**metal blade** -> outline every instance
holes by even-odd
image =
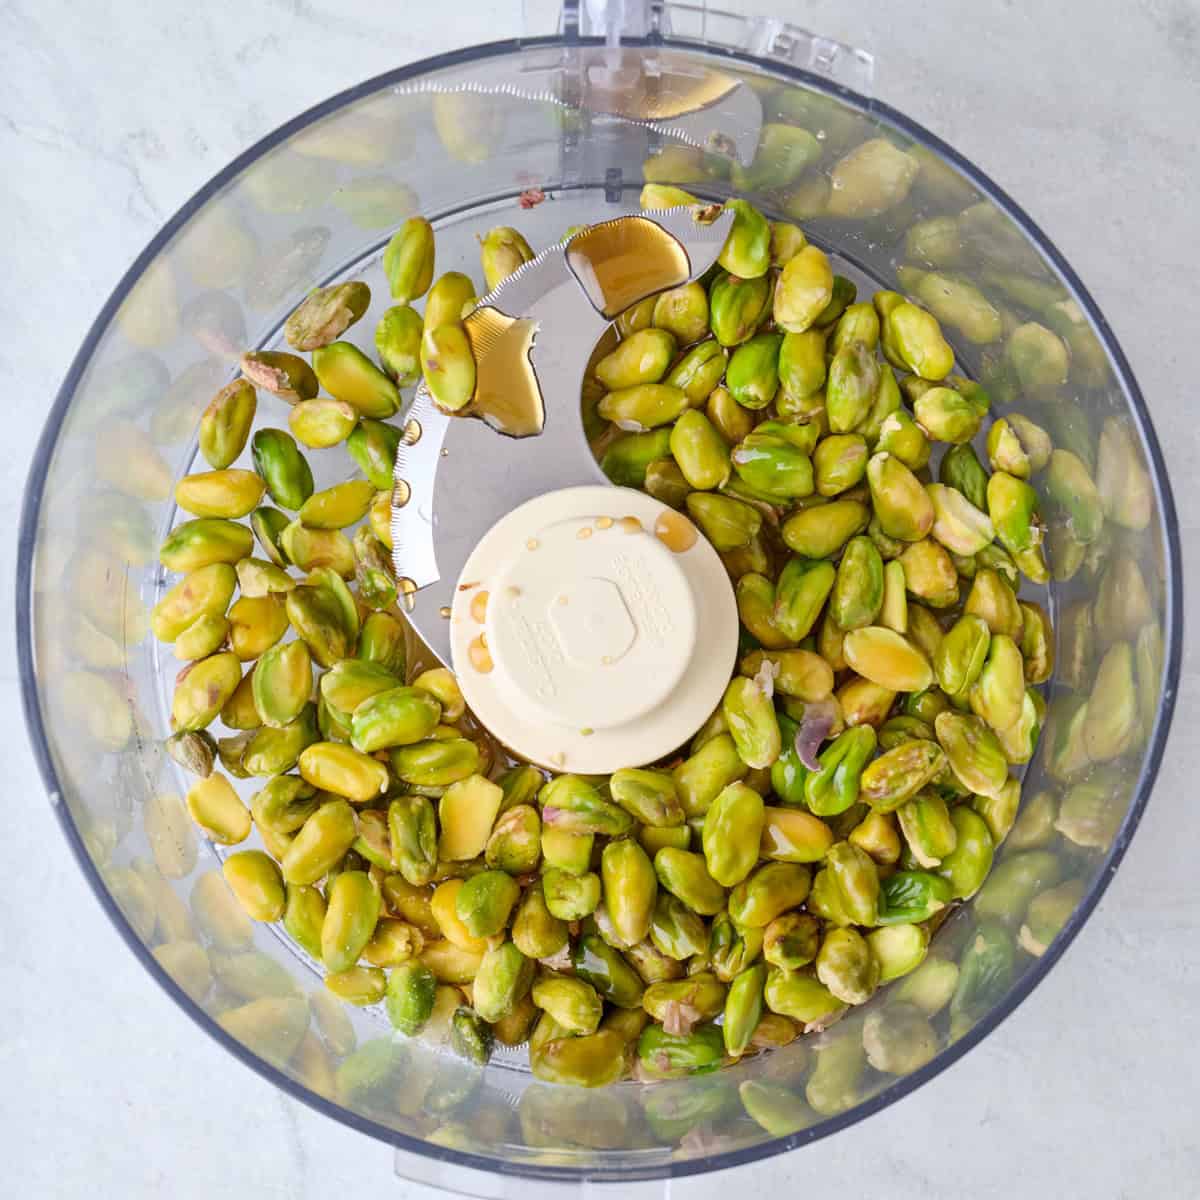
[[[410,618],[430,648],[447,663],[450,656],[447,622],[439,613],[450,605],[462,566],[482,536],[502,515],[535,496],[566,486],[607,482],[587,443],[579,410],[583,376],[593,349],[611,323],[567,259],[576,235],[540,253],[478,302],[510,317],[532,320],[537,329],[529,357],[543,400],[545,424],[536,437],[505,437],[482,420],[448,416],[439,410],[423,381],[408,416],[421,426],[417,440],[400,444],[395,465],[396,492],[392,515],[393,560],[399,577],[411,580],[417,590],[409,598]],[[602,226],[628,221],[650,221],[677,240],[686,255],[686,276],[695,279],[715,263],[733,218],[725,211],[710,221],[698,222],[693,206],[620,216]]]
[[[417,589],[425,588],[439,580],[434,523],[433,500],[441,452],[451,418],[437,407],[422,381],[407,415],[408,427],[420,430],[416,442],[405,439],[398,448],[395,466],[391,530],[394,560],[402,578],[410,579]]]

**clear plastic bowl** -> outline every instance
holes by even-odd
[[[104,908],[149,973],[206,1032],[274,1083],[332,1117],[399,1148],[410,1174],[488,1195],[537,1194],[557,1182],[657,1180],[750,1162],[831,1134],[885,1107],[939,1072],[988,1034],[1054,965],[1106,888],[1146,805],[1165,742],[1179,675],[1182,611],[1179,542],[1171,493],[1146,406],[1115,338],[1074,272],[1031,220],[981,172],[905,116],[785,63],[668,39],[604,51],[594,42],[554,38],[489,45],[408,66],[328,100],[242,155],[184,206],[137,259],[99,315],[53,406],[32,467],[21,525],[17,601],[23,695],[35,753],[66,838]],[[439,227],[438,267],[478,273],[476,236],[495,223],[517,224],[535,247],[557,241],[569,226],[636,209],[644,174],[716,198],[730,193],[729,157],[688,148],[662,123],[632,121],[629,96],[669,114],[680,78],[738,100],[712,117],[735,126],[717,148],[735,152],[747,95],[768,122],[806,126],[823,145],[820,163],[794,179],[767,137],[741,188],[774,217],[790,216],[860,281],[920,293],[923,272],[936,267],[977,286],[1002,316],[1003,335],[983,344],[947,325],[962,370],[986,384],[998,413],[1024,412],[1080,458],[1100,485],[1109,519],[1090,546],[1075,545],[1064,512],[1046,502],[1054,580],[1047,595],[1058,633],[1058,666],[1046,690],[1050,723],[1023,785],[1029,817],[997,856],[998,870],[1035,847],[1054,856],[1041,880],[1071,881],[1076,903],[1055,937],[1045,909],[1028,913],[1028,888],[998,889],[957,909],[935,935],[930,956],[958,967],[952,998],[933,1019],[937,1052],[908,1055],[915,1069],[885,1075],[863,1059],[863,1022],[890,1020],[887,990],[824,1033],[710,1076],[587,1092],[544,1085],[530,1076],[519,1051],[505,1051],[482,1071],[418,1041],[394,1040],[382,1014],[330,1005],[316,969],[277,928],[232,919],[215,849],[195,835],[179,802],[188,782],[162,751],[176,660],[147,634],[147,612],[170,581],[157,562],[157,544],[176,519],[172,484],[194,464],[198,415],[214,391],[234,376],[241,348],[277,344],[282,319],[309,288],[349,275],[373,277],[383,244],[399,221],[418,209]],[[1012,329],[1031,322],[1054,329],[1071,354],[1066,383],[1039,382]],[[798,1099],[789,1119],[770,1133],[749,1117],[738,1090],[746,1081],[784,1086]],[[1112,680],[1125,650],[1136,666],[1134,733]],[[1079,706],[1089,697],[1113,739],[1091,730],[1089,761]],[[263,394],[259,421],[282,424],[280,404]],[[536,185],[549,199],[524,212],[517,197]],[[372,319],[351,331],[369,339]]]

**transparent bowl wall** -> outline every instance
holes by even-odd
[[[1019,208],[959,156],[901,115],[790,68],[675,42],[675,67],[736,76],[760,99],[767,120],[806,126],[824,144],[821,164],[778,188],[759,187],[751,197],[774,217],[792,216],[862,284],[920,292],[921,272],[937,267],[973,283],[1001,315],[1001,335],[981,343],[947,324],[960,369],[988,386],[996,413],[1023,412],[1079,458],[1099,487],[1108,518],[1091,544],[1078,545],[1069,508],[1044,500],[1057,654],[1043,742],[1024,780],[1024,802],[1048,819],[1022,823],[1020,843],[998,850],[998,871],[1020,872],[1019,855],[1048,854],[1028,885],[993,889],[955,910],[935,934],[930,955],[959,967],[951,998],[931,1020],[936,1046],[907,1033],[886,991],[829,1029],[711,1076],[585,1092],[535,1082],[515,1049],[481,1071],[422,1041],[394,1040],[382,1012],[331,1005],[315,968],[277,928],[238,920],[213,847],[195,835],[179,801],[189,782],[162,751],[176,660],[147,634],[148,610],[172,580],[156,561],[157,544],[176,520],[172,483],[194,466],[198,415],[214,391],[234,376],[242,347],[278,344],[281,319],[312,286],[352,275],[378,283],[380,249],[401,218],[420,210],[439,227],[438,268],[478,272],[476,235],[498,222],[516,224],[536,247],[558,240],[569,226],[635,209],[644,174],[715,198],[729,193],[729,160],[688,149],[657,129],[555,103],[578,67],[578,50],[553,39],[491,46],[406,68],[327,102],[240,157],[170,222],[122,281],[73,364],[47,424],[27,489],[18,578],[21,668],[31,733],[62,828],[101,902],[152,975],[205,1030],[272,1081],[326,1113],[409,1152],[413,1173],[497,1194],[536,1186],[512,1180],[645,1179],[715,1169],[777,1153],[858,1121],[937,1073],[992,1029],[1049,969],[1097,901],[1145,806],[1169,724],[1180,655],[1179,551],[1170,493],[1145,406],[1113,336],[1070,268]],[[1070,352],[1067,381],[1041,379],[1011,331],[1031,322],[1053,330]],[[900,177],[860,171],[854,205],[843,194],[846,155],[881,137],[909,155]],[[796,1101],[771,1133],[747,1116],[738,1087],[749,1080],[781,1085]],[[863,1059],[863,1022],[883,1023],[910,1050],[885,1074]],[[1075,904],[1056,936],[1044,905],[1027,911],[1037,890],[1070,881]],[[666,47],[627,49],[625,83],[657,76]],[[372,313],[351,334],[366,348],[387,290],[377,285]],[[283,425],[283,403],[261,394],[259,423]],[[517,196],[535,184],[550,197],[526,212]],[[772,182],[782,168],[767,155],[750,178]]]

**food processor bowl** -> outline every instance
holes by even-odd
[[[21,520],[17,593],[21,677],[28,725],[52,806],[95,895],[149,973],[208,1034],[276,1085],[335,1119],[396,1147],[402,1173],[483,1196],[542,1196],[562,1185],[611,1181],[661,1190],[663,1180],[752,1162],[830,1135],[882,1109],[940,1072],[990,1033],[1052,968],[1103,894],[1143,814],[1163,751],[1179,679],[1182,619],[1180,548],[1170,486],[1146,405],[1114,335],[1072,268],[1022,209],[939,138],[869,95],[869,59],[776,22],[744,21],[678,5],[649,5],[655,20],[629,37],[593,36],[572,5],[559,35],[483,45],[403,67],[338,95],[285,125],[233,162],[172,217],[118,284],[67,373],[35,455]],[[478,237],[496,223],[517,226],[535,249],[559,241],[568,228],[635,211],[645,181],[677,185],[706,200],[744,194],[773,218],[793,219],[861,289],[895,288],[938,310],[938,281],[949,280],[972,299],[945,328],[962,371],[989,389],[994,415],[1023,413],[1074,456],[1099,490],[1106,521],[1082,537],[1069,491],[1043,500],[1052,579],[1045,596],[1058,636],[1044,735],[1024,778],[1019,834],[999,848],[993,878],[938,929],[920,982],[885,990],[829,1028],[711,1074],[658,1082],[630,1080],[594,1092],[544,1084],[529,1074],[522,1050],[502,1048],[482,1070],[422,1040],[396,1038],[379,1008],[355,1010],[331,998],[314,963],[275,925],[250,925],[223,884],[219,852],[193,828],[182,801],[189,780],[163,750],[177,660],[148,634],[148,613],[170,583],[156,548],[178,518],[172,486],[196,462],[198,416],[215,391],[235,377],[243,348],[280,346],[282,320],[312,287],[355,276],[384,296],[380,252],[399,222],[418,211],[436,226],[438,267],[478,274]],[[1133,663],[1132,699],[1106,729],[1087,728],[1085,702],[1107,702],[1128,676]],[[280,424],[282,403],[264,394],[258,424]],[[1029,854],[1041,855],[1041,884],[1022,884]],[[1055,881],[1054,901],[1031,905],[1046,878]]]

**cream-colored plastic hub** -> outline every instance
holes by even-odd
[[[732,673],[737,651],[738,621],[732,587],[717,553],[686,518],[642,492],[608,486],[583,486],[548,493],[523,504],[496,523],[479,542],[464,566],[450,611],[452,663],[472,712],[500,741],[522,757],[557,771],[602,773],[655,761],[682,745],[714,710]]]

